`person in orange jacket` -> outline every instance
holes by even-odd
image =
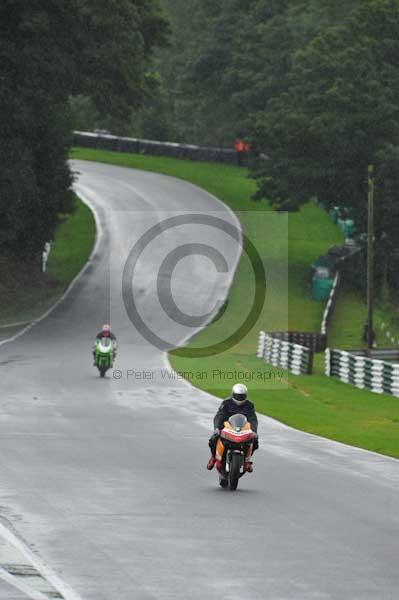
[[[237,155],[237,163],[240,167],[241,166],[243,153],[245,152],[245,143],[243,139],[239,138],[235,141],[234,147],[236,151]]]

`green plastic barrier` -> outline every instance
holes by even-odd
[[[312,282],[312,296],[313,300],[319,301],[323,301],[327,300],[331,291],[333,284],[333,279],[324,279],[326,278],[321,279],[317,277],[313,277]]]

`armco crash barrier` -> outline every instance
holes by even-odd
[[[217,148],[157,141],[140,139],[125,137],[119,137],[112,135],[75,131],[73,135],[73,144],[77,146],[89,148],[131,153],[164,156],[175,158],[202,161],[227,163],[237,165],[237,152],[233,149]],[[241,164],[248,164],[248,153],[243,153],[241,160]]]
[[[259,333],[259,339],[257,357],[263,359],[274,366],[279,366],[285,368],[291,373],[297,375],[311,374],[313,365],[313,352],[307,347],[292,343],[283,341],[281,339],[275,338],[263,331]]]
[[[332,349],[326,349],[326,376],[337,376],[343,382],[352,384],[359,388],[368,389],[376,393],[385,393],[399,397],[399,363],[391,363],[384,361],[357,355],[344,351]]]
[[[327,303],[324,311],[323,316],[321,327],[321,333],[324,337],[325,343],[323,350],[326,348],[328,328],[332,315],[334,311],[337,300],[338,294],[342,276],[341,271],[337,271],[334,278],[333,285],[331,289]]]

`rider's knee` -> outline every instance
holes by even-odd
[[[216,447],[219,436],[218,434],[213,434],[209,439],[209,446],[212,451],[216,451]]]

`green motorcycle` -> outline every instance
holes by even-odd
[[[115,350],[113,342],[109,337],[104,337],[96,341],[95,352],[95,365],[98,369],[101,377],[104,377],[107,371],[112,368],[115,356]]]

